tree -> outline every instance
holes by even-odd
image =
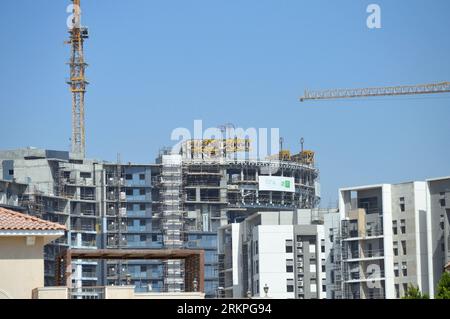
[[[448,272],[444,272],[438,284],[437,290],[436,299],[450,299],[450,273]]]
[[[408,287],[407,291],[405,292],[405,296],[401,299],[429,299],[429,296],[426,294],[422,294],[419,288],[420,287],[418,287],[411,284]]]

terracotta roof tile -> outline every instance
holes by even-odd
[[[8,209],[0,207],[0,230],[66,230],[65,226],[55,223],[47,221],[25,214],[21,213]]]

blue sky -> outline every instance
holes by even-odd
[[[193,128],[194,119],[202,119],[206,127],[230,122],[240,127],[279,128],[287,147],[298,151],[300,136],[306,139],[306,147],[315,150],[321,174],[323,206],[335,203],[339,187],[382,182],[400,182],[450,174],[450,96],[446,95],[315,102],[301,104],[297,100],[305,88],[316,89],[411,84],[450,80],[450,0],[421,1],[291,0],[161,0],[105,1],[83,0],[83,23],[90,28],[91,37],[86,44],[87,74],[91,83],[86,98],[88,156],[113,161],[119,151],[123,161],[152,162],[161,146],[170,145],[170,132],[177,127]],[[71,96],[64,80],[68,75],[69,48],[63,43],[67,36],[66,20],[68,0],[3,1],[0,13],[0,36],[3,40],[0,55],[0,104],[2,124],[0,128],[0,150],[29,146],[69,150]],[[366,27],[366,7],[371,3],[380,4],[382,12],[382,29],[372,31]]]

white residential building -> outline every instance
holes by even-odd
[[[218,241],[220,264],[219,284],[223,290],[222,296],[229,298],[240,298],[249,296],[256,297],[265,297],[264,286],[269,287],[268,297],[284,299],[289,298],[314,299],[326,297],[326,288],[324,226],[319,224],[303,224],[306,211],[299,210],[294,212],[259,212],[248,217],[240,223],[230,224],[219,228]]]
[[[342,260],[337,261],[340,265],[342,273],[341,292],[343,298],[358,299],[399,298],[405,294],[409,284],[413,284],[419,287],[423,293],[433,294],[433,288],[429,279],[432,274],[428,252],[429,251],[427,233],[429,214],[427,214],[427,186],[425,182],[410,182],[398,184],[383,184],[339,189],[339,205],[340,217],[342,222],[339,242]]]

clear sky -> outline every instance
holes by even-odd
[[[413,84],[450,80],[450,0],[370,0],[310,0],[147,0],[117,1],[82,0],[83,24],[89,27],[91,36],[85,47],[90,85],[86,98],[87,148],[88,156],[113,161],[119,151],[123,161],[151,163],[162,145],[170,145],[170,134],[175,127],[193,128],[194,119],[202,119],[206,127],[230,122],[240,127],[279,128],[287,147],[298,151],[300,136],[305,138],[307,148],[315,150],[321,174],[323,206],[336,203],[338,187],[385,182],[398,182],[450,175],[450,96],[445,95],[314,102],[300,104],[297,99],[305,88],[315,89]],[[31,146],[53,149],[69,150],[71,102],[67,85],[69,48],[63,42],[67,39],[66,10],[69,0],[4,0],[0,12],[0,119],[0,150]],[[371,2],[381,5],[382,29],[371,30],[366,27],[366,8]]]

